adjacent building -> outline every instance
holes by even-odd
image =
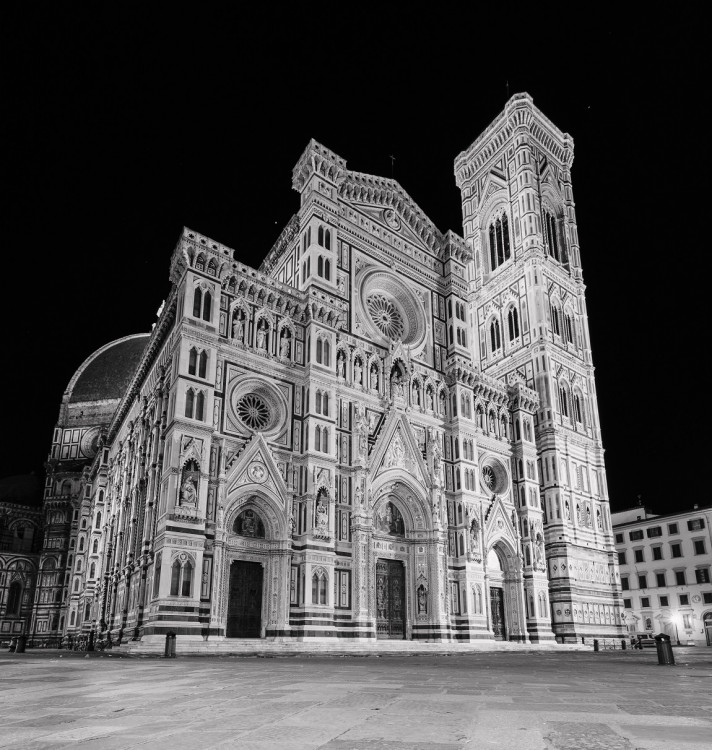
[[[619,575],[610,518],[571,178],[574,143],[537,109],[528,94],[518,94],[477,140],[455,160],[455,177],[462,196],[463,234],[440,231],[397,181],[348,169],[345,159],[311,140],[291,173],[300,206],[258,269],[246,266],[237,250],[185,228],[170,259],[171,290],[149,335],[128,337],[103,347],[84,363],[67,388],[52,443],[45,492],[47,524],[41,569],[62,570],[59,596],[34,610],[36,632],[105,635],[150,646],[172,630],[182,643],[227,643],[231,638],[483,640],[578,642],[583,637],[619,637],[624,633]]]
[[[712,505],[700,508],[696,504],[693,509],[672,514],[656,515],[641,506],[612,514],[624,602],[626,627],[631,635],[667,633],[674,643],[686,645],[712,645],[712,539],[710,528],[712,521]]]

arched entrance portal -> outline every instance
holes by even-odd
[[[405,566],[403,561],[398,559],[376,558],[376,596],[377,638],[382,639],[404,639],[406,634],[406,600],[405,596],[406,586]],[[386,537],[394,541],[405,541],[405,522],[396,504],[388,500],[379,505],[374,514],[374,532],[380,536]]]
[[[504,571],[502,562],[495,548],[493,548],[488,552],[487,565],[487,571],[489,579],[490,611],[491,627],[495,640],[506,640],[507,629],[506,624],[504,597]]]

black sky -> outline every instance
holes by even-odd
[[[701,275],[704,267],[693,205],[701,198],[705,132],[700,116],[705,50],[702,32],[680,14],[653,23],[637,18],[609,20],[599,4],[586,13],[521,14],[512,6],[489,17],[436,10],[424,15],[398,8],[355,11],[356,6],[265,6],[264,10],[205,11],[119,5],[68,11],[68,4],[25,4],[2,10],[2,161],[5,312],[4,413],[0,476],[42,470],[64,387],[83,360],[105,342],[149,329],[168,290],[169,259],[183,224],[236,249],[242,261],[257,267],[299,204],[291,185],[291,169],[312,136],[347,160],[349,169],[388,176],[395,155],[394,176],[441,230],[462,231],[459,195],[453,176],[453,161],[503,108],[509,94],[527,90],[541,110],[576,142],[573,181],[611,501],[614,509],[634,503],[637,495],[659,512],[704,502],[702,475],[684,455],[707,444],[705,424],[692,400],[692,379],[699,370],[703,296],[682,269]],[[685,475],[682,489],[670,490],[669,471]]]

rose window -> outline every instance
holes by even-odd
[[[238,416],[243,423],[250,428],[257,430],[264,429],[269,422],[270,414],[269,408],[260,397],[252,393],[248,393],[241,398],[237,405],[237,412]]]
[[[386,336],[392,339],[401,339],[403,336],[404,326],[402,316],[394,303],[382,294],[375,293],[369,296],[366,301],[367,308],[371,318],[380,331]]]
[[[497,482],[494,470],[491,466],[485,465],[482,469],[482,475],[483,481],[485,485],[489,490],[493,490]]]

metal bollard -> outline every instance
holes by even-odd
[[[655,637],[658,659],[658,665],[675,665],[675,661],[670,637],[664,633],[660,633]]]
[[[176,654],[176,635],[173,631],[166,633],[165,649],[164,654],[164,658],[175,658]]]
[[[593,644],[594,648],[594,652],[598,652],[599,650],[599,641],[598,639],[594,639]]]
[[[621,642],[621,648],[622,650],[626,650],[627,648],[627,643],[625,639],[622,639]]]

